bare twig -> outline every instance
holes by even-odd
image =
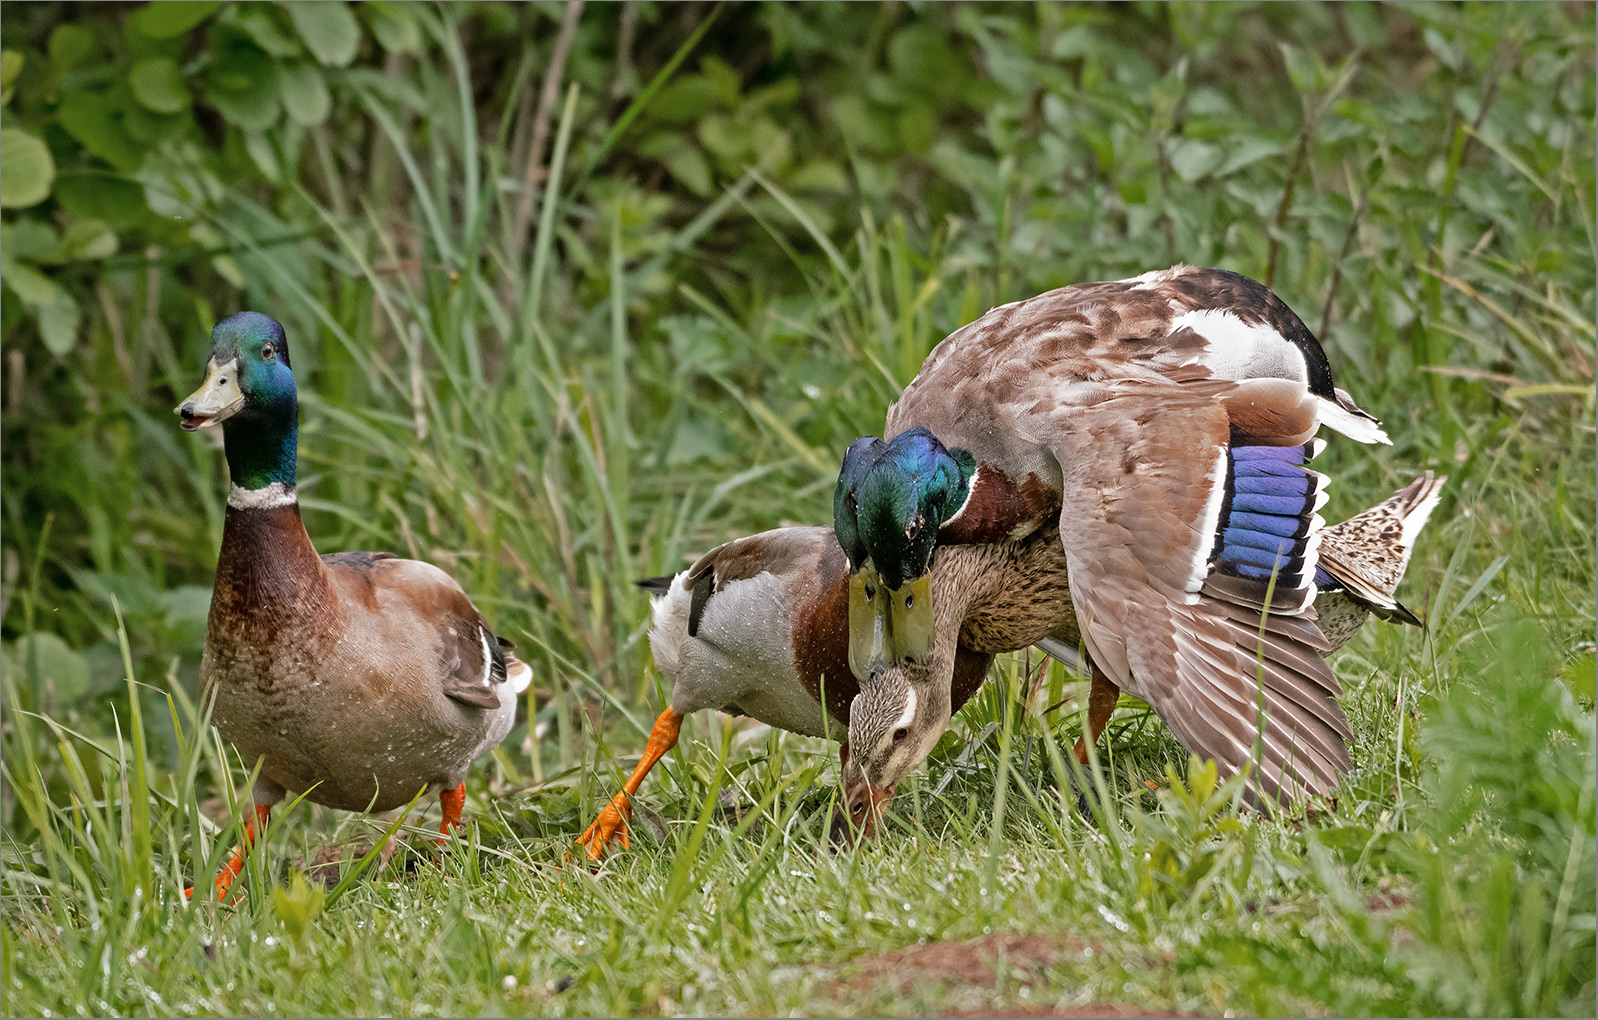
[[[1369,209],[1369,191],[1358,187],[1352,172],[1347,172],[1351,194],[1358,189],[1359,197],[1352,214],[1345,236],[1342,248],[1334,265],[1333,272],[1317,336],[1324,345],[1327,339],[1331,314],[1336,304],[1343,276],[1343,266],[1350,254],[1358,234],[1359,225]]]
[[[120,309],[103,277],[95,282],[95,292],[111,335],[114,356],[129,386],[133,385],[135,370],[131,354],[128,347],[126,332]]]
[[[1320,119],[1351,81],[1358,68],[1358,52],[1344,60],[1336,77],[1321,96],[1313,100],[1307,95],[1303,97],[1304,121],[1298,140],[1298,145],[1274,220],[1274,229],[1269,239],[1267,268],[1264,281],[1267,287],[1273,286],[1281,248],[1280,235],[1285,226],[1299,177],[1308,161],[1310,147]]]
[[[152,244],[146,250],[147,265],[145,282],[146,290],[144,313],[142,325],[142,343],[138,354],[135,378],[130,381],[136,393],[143,391],[150,361],[156,344],[156,332],[159,327],[160,298],[162,282],[160,246]]]
[[[638,0],[626,0],[623,6],[618,33],[615,66],[615,76],[611,88],[611,97],[614,102],[626,96],[627,80],[631,72],[631,52],[635,36],[639,6]]]
[[[530,143],[524,167],[522,190],[516,209],[511,234],[509,252],[514,254],[524,248],[532,210],[542,176],[544,151],[548,143],[552,119],[566,62],[585,0],[567,0],[559,33],[543,80]]]
[[[1264,281],[1267,288],[1274,286],[1274,279],[1277,269],[1280,250],[1280,233],[1284,229],[1298,179],[1307,158],[1315,123],[1309,102],[1305,100],[1305,120],[1299,136],[1299,142],[1274,219],[1274,230],[1269,238],[1267,267]]]
[[[24,355],[21,349],[14,347],[7,352],[7,387],[7,406],[13,414],[17,413],[21,408],[24,397],[26,376]]]

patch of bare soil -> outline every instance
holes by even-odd
[[[1140,1007],[1122,1003],[1100,1002],[1077,1007],[1058,1009],[1047,1007],[1007,1007],[996,1010],[982,1010],[947,1012],[937,1014],[942,1017],[1005,1017],[1126,1018],[1183,1017],[1198,1017],[1202,1014],[1177,1013],[1165,1011],[1148,1011]]]
[[[1044,937],[1011,932],[998,932],[963,942],[941,941],[910,946],[855,962],[860,971],[850,983],[851,989],[860,990],[888,983],[906,992],[932,982],[987,987],[995,985],[1000,978],[995,965],[1003,965],[1027,978],[1034,976],[1068,952],[1079,952],[1083,945],[1072,937],[1063,945]]]
[[[939,984],[951,991],[994,989],[1007,977],[1020,984],[1039,981],[1047,967],[1069,955],[1081,953],[1085,947],[1079,939],[1068,936],[1059,940],[1013,932],[998,932],[962,942],[944,941],[910,946],[853,962],[854,976],[842,990],[856,995],[886,986],[904,994]],[[982,1008],[948,1010],[935,1015],[951,1017],[1096,1017],[1128,1018],[1194,1016],[1199,1015],[1149,1009],[1128,1003],[1102,1002],[1060,1009],[1051,1006],[998,1003]]]
[[[303,871],[309,881],[320,882],[330,889],[338,885],[342,863],[347,859],[353,864],[370,851],[372,844],[364,843],[349,846],[339,844],[325,845],[308,861],[304,856],[296,856],[293,862],[293,869]],[[387,865],[399,848],[399,843],[391,840],[384,846],[377,859],[367,873],[368,878],[376,875]]]

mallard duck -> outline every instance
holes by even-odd
[[[408,803],[424,786],[438,791],[445,835],[461,824],[468,766],[502,740],[513,724],[518,696],[530,683],[531,672],[493,632],[457,583],[436,566],[379,552],[343,552],[319,557],[301,521],[296,485],[297,395],[284,328],[269,316],[243,311],[215,325],[205,383],[175,410],[188,432],[221,425],[231,484],[200,672],[204,690],[214,697],[212,721],[248,762],[261,762],[243,846],[234,852],[214,881],[218,898],[225,897],[270,810],[289,790],[336,809],[383,811]]]
[[[644,753],[629,779],[577,841],[597,861],[613,842],[626,847],[632,800],[648,773],[676,743],[684,717],[705,708],[753,717],[778,729],[839,740],[845,788],[857,793],[846,814],[855,833],[869,835],[887,792],[862,784],[849,759],[851,709],[861,689],[849,667],[849,565],[831,527],[791,527],[749,536],[714,549],[673,577],[652,578],[639,583],[654,595],[649,638],[657,666],[673,685],[669,706],[657,717]],[[1384,503],[1323,532],[1323,562],[1336,560],[1339,580],[1329,575],[1321,581],[1316,610],[1344,622],[1326,633],[1333,649],[1350,639],[1374,612],[1394,621],[1417,622],[1393,597],[1417,535],[1435,503],[1441,483],[1428,473]],[[957,643],[949,703],[956,712],[981,686],[993,657],[961,642]],[[959,556],[939,556],[932,562],[933,592],[955,586],[967,571]],[[1102,730],[1115,704],[1115,694],[1096,687],[1090,693],[1090,740]],[[1046,638],[1038,644],[1045,651],[1071,664],[1080,662],[1075,645]],[[1077,757],[1087,763],[1086,744],[1078,743]]]
[[[649,638],[656,665],[672,684],[671,700],[655,721],[643,755],[629,779],[577,840],[593,860],[601,860],[609,843],[627,846],[632,798],[653,766],[677,743],[683,718],[707,707],[750,717],[784,731],[841,740],[840,758],[847,767],[850,705],[860,689],[848,667],[847,563],[830,527],[788,527],[742,538],[713,549],[677,575],[638,582],[654,595]],[[980,686],[992,656],[961,652],[954,663],[953,696],[960,704]]]
[[[851,712],[851,803],[880,798],[924,758],[949,721],[955,649],[1003,652],[1049,637],[1085,648],[1103,703],[1123,688],[1148,702],[1187,747],[1232,774],[1260,757],[1248,780],[1251,797],[1284,803],[1327,794],[1350,765],[1339,684],[1324,660],[1329,647],[1311,608],[1317,594],[1326,477],[1306,466],[1322,447],[1321,426],[1363,443],[1389,443],[1378,421],[1335,385],[1326,353],[1297,316],[1265,286],[1233,272],[1180,266],[1126,280],[1069,286],[995,309],[941,341],[886,417],[885,439],[858,439],[845,454],[835,495],[835,530],[849,562],[850,664],[863,689]]]

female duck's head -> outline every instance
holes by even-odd
[[[233,485],[246,489],[261,489],[273,483],[294,485],[297,432],[297,395],[284,328],[273,318],[254,312],[240,312],[218,323],[212,331],[212,348],[204,383],[175,409],[183,429],[193,431],[229,421],[224,437]]]
[[[917,427],[886,441],[872,437],[855,440],[846,453],[835,493],[835,533],[850,563],[850,664],[857,677],[867,679],[874,670],[893,665],[907,665],[932,654],[933,618],[929,572],[939,528],[959,512],[966,500],[975,471],[974,459],[965,451],[947,449],[926,429]]]

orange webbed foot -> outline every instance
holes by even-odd
[[[576,841],[576,845],[585,847],[589,858],[595,862],[602,859],[609,845],[618,844],[624,849],[630,848],[628,829],[631,813],[630,801],[625,794],[619,794],[601,810],[593,822]]]

